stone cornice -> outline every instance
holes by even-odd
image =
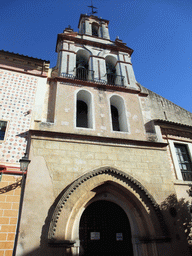
[[[144,147],[165,149],[168,144],[163,142],[155,142],[147,141],[135,140],[120,138],[109,137],[105,137],[90,135],[81,134],[67,133],[56,132],[52,131],[38,130],[30,130],[29,133],[32,138],[37,138],[37,139],[41,137],[53,139],[74,140],[82,141],[101,143],[108,143],[113,144],[117,146],[119,145],[142,146]]]
[[[38,74],[34,73],[21,70],[13,68],[6,66],[1,66],[0,64],[0,69],[8,70],[11,71],[21,73],[28,75],[36,76],[39,77],[43,77],[45,78],[49,75],[46,73]]]
[[[117,60],[117,63],[121,63],[129,65],[133,65],[131,64],[133,63],[124,61],[119,60],[118,62]]]
[[[74,85],[87,86],[97,88],[103,90],[118,91],[130,93],[137,94],[140,96],[146,97],[149,95],[146,93],[141,91],[134,88],[128,87],[123,87],[116,85],[111,85],[105,84],[89,81],[80,80],[76,79],[73,79],[65,77],[55,77],[51,78],[48,78],[48,81],[53,81],[57,82],[67,83],[72,86]]]
[[[22,60],[31,61],[35,63],[43,63],[45,62],[46,64],[50,64],[50,61],[40,59],[32,57],[26,56],[24,55],[11,52],[2,50],[0,50],[0,55],[5,56],[7,58],[11,59],[15,58],[13,59],[18,59]]]
[[[75,54],[78,54],[74,51],[63,49],[62,49],[58,51],[62,51]]]
[[[63,33],[62,34],[58,34],[56,46],[58,45],[59,41],[68,40],[79,44],[92,46],[104,49],[112,50],[113,51],[118,51],[125,52],[131,55],[132,55],[133,51],[132,49],[128,47],[123,44],[120,44],[116,45],[115,41],[114,44],[105,44],[101,42],[98,42],[85,39],[81,38],[76,37],[78,36],[73,36],[67,35]]]
[[[103,19],[98,17],[94,15],[90,15],[82,14],[81,13],[78,25],[78,29],[79,28],[80,22],[83,17],[87,19],[92,18],[101,22],[103,22],[107,24],[108,25],[109,24],[109,20]]]
[[[43,60],[26,56],[8,52],[2,51],[0,51],[0,68],[1,68],[12,71],[28,74],[38,76],[46,77],[48,76],[49,66],[50,62],[48,61]]]
[[[184,131],[192,132],[192,125],[185,124],[183,123],[175,122],[168,120],[156,119],[154,120],[155,124],[159,124],[161,127],[166,128],[170,128],[179,130],[183,131],[184,128],[186,130]]]

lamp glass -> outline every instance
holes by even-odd
[[[21,157],[23,158],[19,160],[20,164],[20,169],[23,173],[24,172],[27,170],[28,166],[31,161],[27,159],[26,154],[24,155],[26,156]]]

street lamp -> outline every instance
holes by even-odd
[[[13,251],[13,256],[17,255],[16,254],[16,250],[18,241],[19,230],[20,226],[21,216],[23,201],[25,185],[26,173],[28,166],[31,161],[27,157],[27,153],[25,153],[23,157],[19,160],[20,164],[20,170],[22,173],[21,187],[20,200],[18,216],[17,226],[16,230],[15,241]]]
[[[27,159],[27,153],[25,153],[23,157],[19,160],[20,164],[20,171],[22,171],[22,173],[26,172],[29,164],[31,161],[32,160]]]

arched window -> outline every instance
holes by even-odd
[[[93,128],[93,124],[92,109],[92,99],[91,95],[88,91],[82,90],[81,90],[77,93],[76,110],[76,127],[89,128]]]
[[[117,60],[113,57],[111,56],[107,56],[106,59],[106,67],[107,83],[110,84],[115,85],[116,83],[117,74],[116,69],[116,64]]]
[[[115,131],[128,132],[128,127],[126,114],[124,102],[122,98],[116,95],[113,95],[110,99],[110,104],[111,116],[112,130]]]
[[[92,34],[93,36],[97,36],[98,38],[99,34],[99,27],[97,23],[92,23]]]

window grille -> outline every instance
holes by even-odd
[[[182,174],[183,180],[188,181],[192,181],[192,165],[191,160],[188,149],[187,145],[183,144],[175,144],[176,153],[180,169]]]

